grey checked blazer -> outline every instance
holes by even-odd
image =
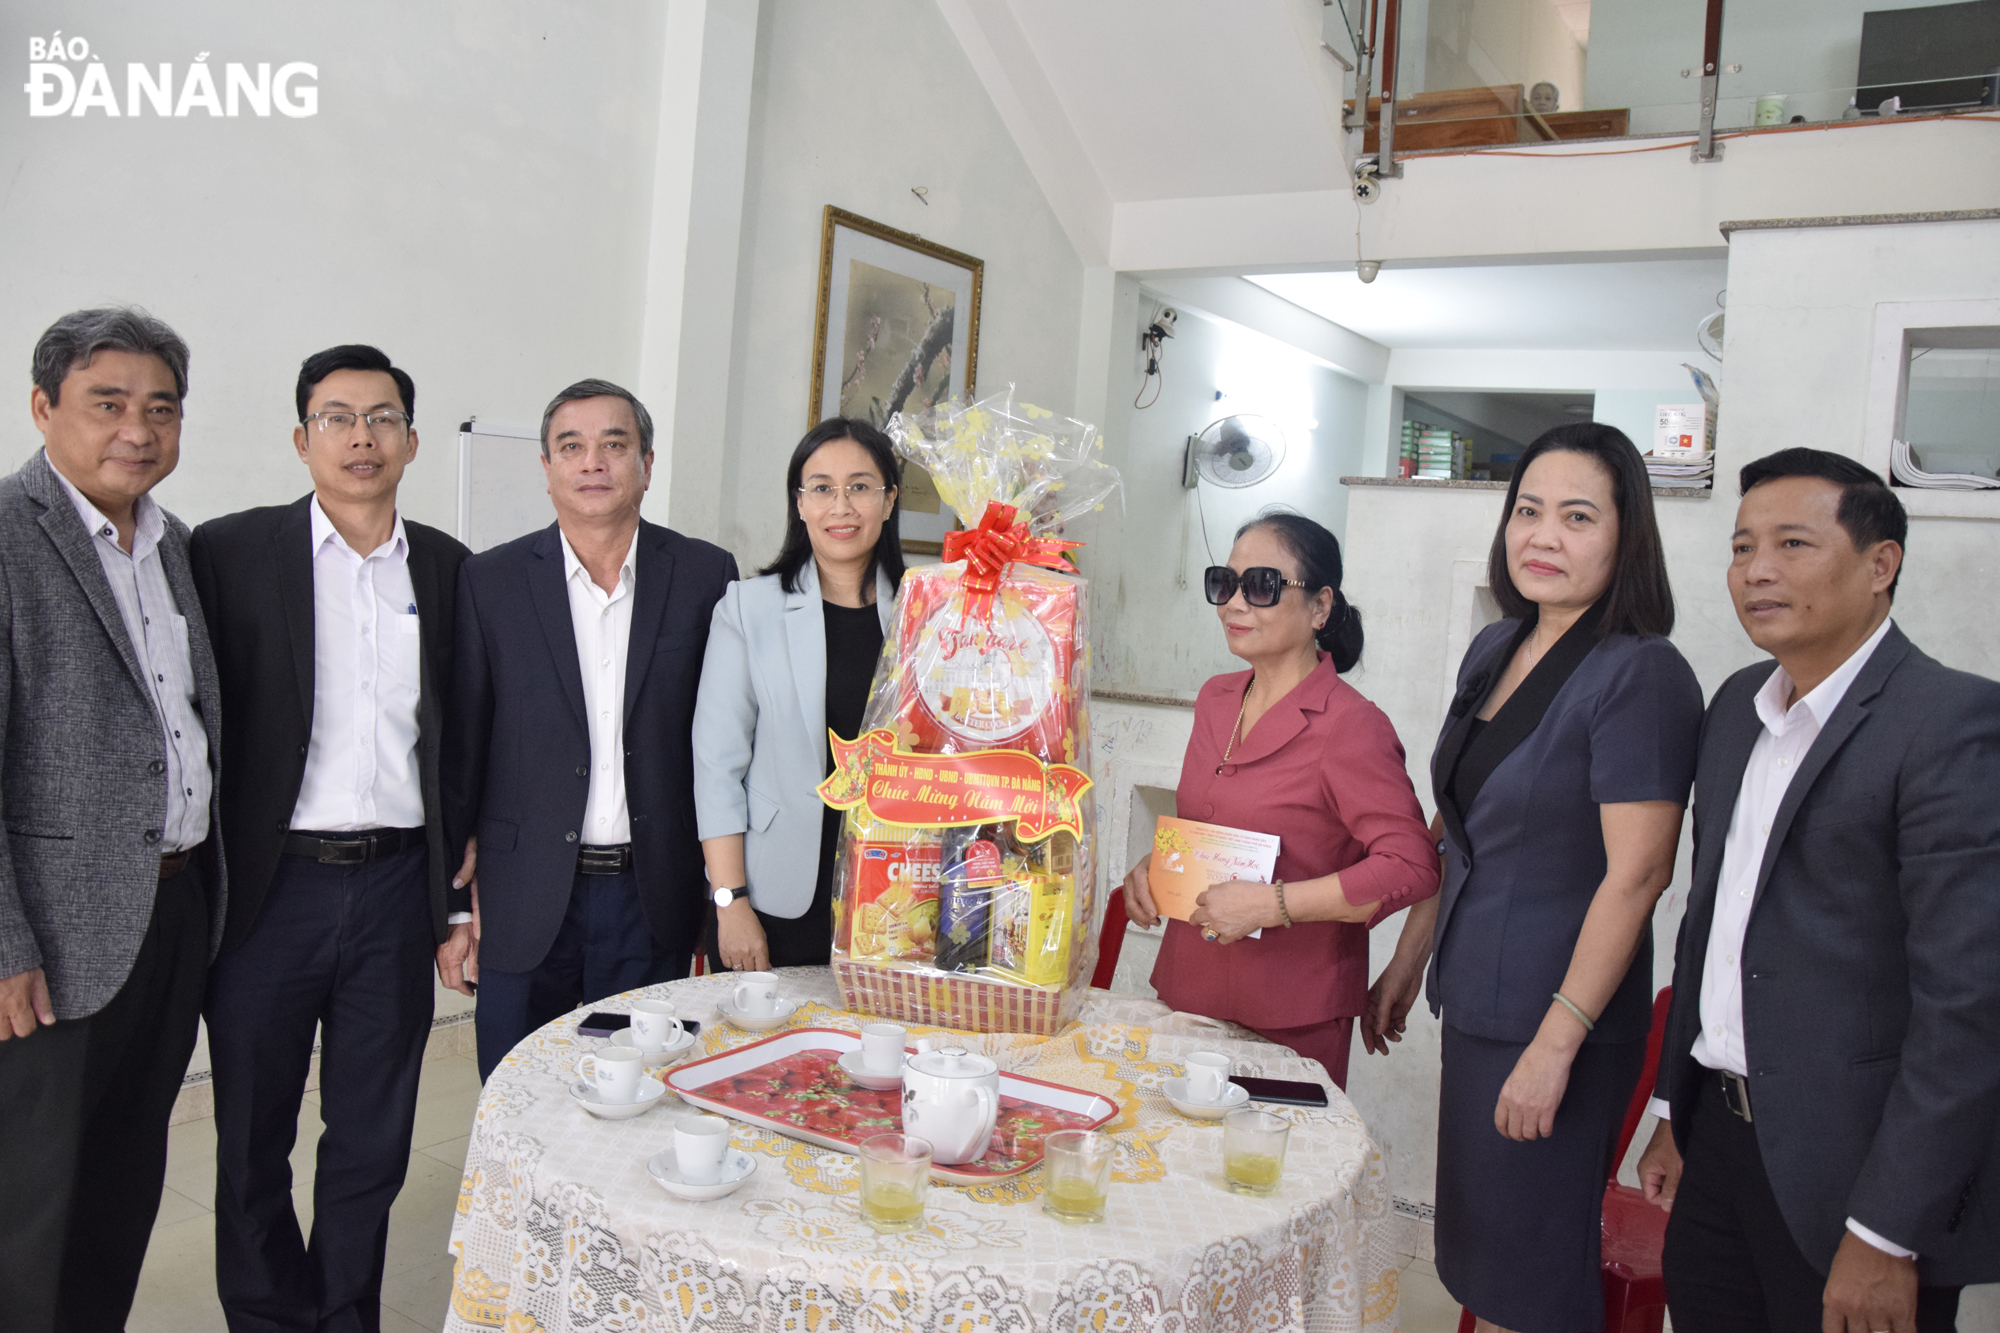
[[[58,1019],[84,1018],[102,1009],[126,981],[148,927],[156,896],[166,802],[164,736],[138,661],[91,538],[43,452],[37,451],[18,472],[0,481],[0,764],[0,977],[42,967]],[[199,711],[208,728],[211,765],[220,752],[218,676],[187,559],[188,528],[165,513],[166,534],[158,549],[180,614],[185,616]],[[211,957],[220,940],[226,889],[219,850],[219,810],[211,800],[209,839],[201,851],[211,910]]]

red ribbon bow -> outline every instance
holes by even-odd
[[[1081,546],[1080,542],[1031,537],[1025,523],[1017,522],[1016,507],[992,500],[975,529],[946,533],[942,555],[947,562],[965,559],[968,566],[964,581],[964,616],[989,622],[999,585],[1009,565],[1018,562],[1074,573],[1063,553]]]

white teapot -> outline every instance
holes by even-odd
[[[902,1125],[905,1133],[924,1138],[933,1144],[933,1161],[940,1164],[960,1164],[974,1161],[985,1154],[996,1124],[999,1105],[998,1067],[992,1059],[953,1046],[912,1056],[905,1065],[903,1080]]]

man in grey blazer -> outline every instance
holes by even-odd
[[[220,711],[216,671],[187,559],[188,529],[147,496],[177,465],[188,349],[167,325],[135,309],[91,309],[62,317],[43,334],[34,352],[31,412],[46,447],[0,485],[0,916],[0,1210],[9,1232],[0,1252],[0,1322],[12,1333],[123,1329],[135,1290],[164,1177],[168,1120],[194,1045],[206,967],[220,939],[225,886],[213,821],[213,730]]]
[[[1673,1322],[1683,1330],[1791,1329],[1883,1333],[1952,1329],[1961,1286],[2000,1280],[2000,804],[2000,683],[1942,666],[1915,647],[1889,617],[1908,527],[1900,502],[1876,474],[1843,455],[1790,448],[1746,466],[1728,583],[1746,633],[1774,658],[1734,674],[1716,694],[1705,719],[1696,781],[1694,866],[1654,1107],[1664,1118],[1639,1165],[1648,1195],[1671,1205],[1664,1268]]]

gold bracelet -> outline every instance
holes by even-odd
[[[1282,919],[1282,924],[1287,928],[1293,927],[1294,923],[1286,905],[1284,880],[1280,879],[1275,881],[1278,908]]]
[[[1553,999],[1568,1009],[1585,1028],[1587,1032],[1594,1031],[1594,1021],[1590,1018],[1572,1001],[1559,991],[1553,993]]]

